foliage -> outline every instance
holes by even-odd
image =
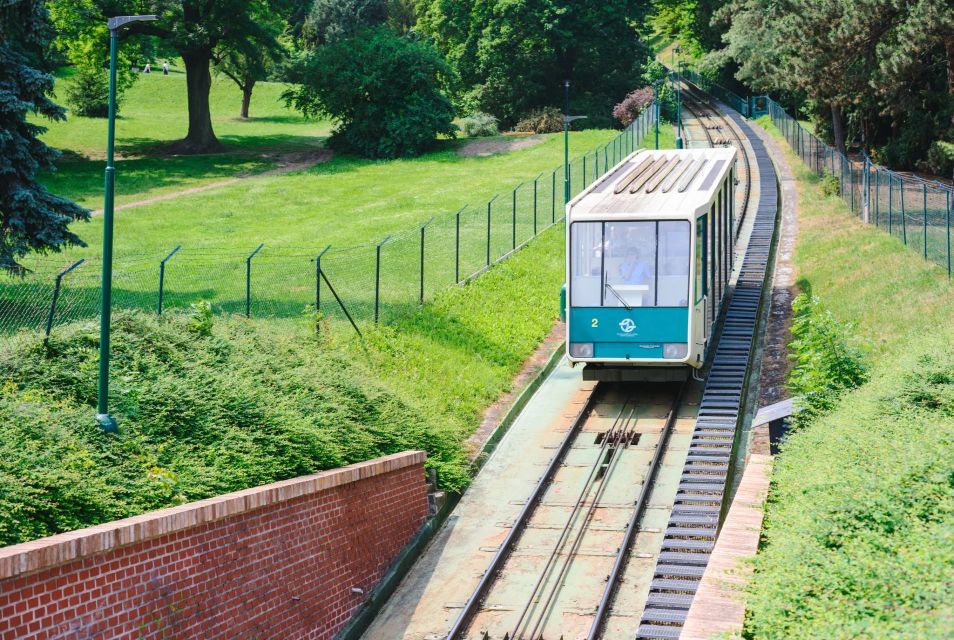
[[[793,316],[789,349],[793,363],[787,386],[799,400],[795,426],[809,424],[819,416],[831,410],[839,398],[848,390],[858,387],[867,380],[867,368],[863,361],[863,352],[852,345],[850,339],[853,327],[834,318],[830,311],[823,308],[818,298],[808,293],[802,293],[792,302]]]
[[[360,31],[368,27],[380,26],[388,21],[388,0],[315,0],[303,28],[303,37],[310,48],[352,38]]]
[[[844,395],[833,411],[789,436],[775,461],[760,553],[755,557],[755,576],[748,592],[745,637],[763,639],[893,638],[920,640],[948,638],[954,597],[950,576],[954,561],[951,533],[954,529],[954,426],[950,404],[954,335],[954,288],[943,271],[925,261],[893,237],[852,217],[841,199],[823,197],[812,171],[796,162],[793,154],[785,152],[796,174],[800,200],[796,267],[838,321],[852,320],[855,334],[869,343],[870,382]]]
[[[820,183],[822,193],[827,196],[838,196],[841,192],[840,178],[834,174],[826,171]]]
[[[53,195],[37,182],[37,173],[41,170],[51,171],[58,154],[38,139],[46,129],[28,121],[27,114],[32,113],[53,120],[65,119],[64,110],[47,97],[53,90],[53,77],[42,71],[44,57],[50,43],[50,34],[45,4],[36,0],[18,0],[0,5],[0,269],[18,270],[20,258],[31,252],[43,253],[60,250],[63,246],[83,244],[79,237],[68,229],[73,220],[88,220],[89,213],[68,200]]]
[[[523,116],[514,126],[514,130],[520,132],[531,132],[540,134],[545,133],[555,133],[563,130],[563,114],[557,107],[545,107],[543,109],[531,112]]]
[[[186,329],[192,321],[173,314],[162,318],[126,313],[115,317],[112,345],[114,381],[112,405],[120,423],[119,435],[103,435],[92,420],[96,380],[98,328],[93,322],[59,328],[45,347],[40,335],[22,335],[0,349],[0,483],[0,544],[8,544],[358,461],[406,449],[424,448],[450,489],[466,479],[463,449],[450,434],[357,370],[349,360],[325,353],[305,331],[293,338],[259,331],[240,321],[229,322],[206,338]]]
[[[814,2],[810,0],[731,0],[720,11],[721,17],[732,21],[725,38],[727,46],[715,56],[721,62],[733,61],[739,65],[738,77],[759,91],[778,91],[805,98],[804,106],[820,122],[831,121],[831,138],[840,150],[849,142],[878,150],[896,166],[910,167],[925,153],[931,142],[944,136],[954,122],[954,91],[942,61],[954,58],[954,43],[949,36],[954,29],[954,6],[946,0],[921,0],[911,3],[898,3],[891,0],[872,0],[865,2]]]
[[[66,90],[66,98],[73,115],[103,118],[108,116],[109,62],[109,33],[105,20],[99,19],[95,0],[56,0],[48,3],[51,22],[57,32],[53,46],[77,70]],[[125,48],[119,47],[117,58],[116,109],[120,113],[126,91],[134,84],[139,75],[133,68],[132,61]]]
[[[954,142],[948,142],[941,140],[937,140],[929,147],[926,159],[921,163],[919,163],[919,169],[941,176],[946,177],[954,175]]]
[[[190,306],[189,321],[186,328],[191,332],[201,337],[211,337],[214,324],[214,319],[211,304],[207,301],[201,301]]]
[[[464,118],[463,118],[460,125],[462,130],[466,136],[471,137],[493,136],[499,134],[497,123],[497,119],[492,115],[481,112],[476,112]]]
[[[652,87],[647,86],[635,90],[627,94],[623,101],[617,104],[613,110],[613,116],[624,128],[631,123],[653,102],[654,94]]]
[[[642,23],[650,4],[639,0],[611,0],[604,2],[574,2],[570,0],[531,0],[524,2],[505,0],[419,0],[417,30],[431,37],[460,77],[463,87],[461,102],[465,110],[481,110],[495,115],[505,127],[512,126],[523,114],[552,105],[564,103],[564,80],[571,80],[571,109],[574,115],[588,115],[586,126],[611,127],[611,108],[638,80],[641,64],[649,50],[639,38],[634,25]]]
[[[182,153],[202,153],[220,150],[220,144],[213,129],[209,103],[211,80],[210,65],[214,57],[222,58],[224,51],[248,52],[255,49],[263,54],[278,49],[278,44],[271,26],[281,13],[290,11],[295,0],[210,0],[206,2],[191,0],[91,0],[92,10],[84,15],[84,20],[105,22],[107,16],[119,15],[156,14],[159,19],[149,22],[136,22],[123,29],[124,37],[155,36],[165,46],[178,52],[184,63],[187,77],[188,129],[185,137],[173,149]],[[67,0],[78,3],[84,0]]]
[[[335,148],[373,158],[391,158],[417,155],[433,146],[438,135],[454,136],[457,128],[453,125],[454,109],[442,90],[449,80],[450,70],[435,49],[427,43],[396,35],[385,27],[363,29],[353,37],[319,47],[304,59],[297,75],[303,86],[285,93],[286,104],[293,105],[307,116],[331,117],[338,125],[329,142]]]

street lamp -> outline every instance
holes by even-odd
[[[676,97],[677,102],[676,125],[677,129],[676,136],[676,149],[683,149],[683,141],[681,133],[681,67],[680,69],[681,61],[676,61],[674,71],[675,75]],[[681,53],[681,48],[677,46],[673,50],[673,54]]]
[[[655,149],[659,150],[659,123],[660,115],[659,92],[659,86],[665,81],[662,79],[657,79],[653,84],[654,97],[655,123],[655,130],[654,134],[655,140]]]
[[[568,155],[568,133],[570,123],[575,120],[587,118],[584,116],[569,116],[569,94],[570,80],[564,80],[565,98],[565,111],[563,119],[564,133],[564,199],[565,205],[571,199],[570,192],[570,171]]]
[[[105,174],[102,284],[101,307],[100,350],[98,395],[96,421],[105,432],[114,432],[118,429],[116,422],[108,413],[108,396],[109,374],[111,301],[115,170],[114,163],[114,151],[118,30],[127,24],[143,21],[152,21],[158,18],[154,15],[139,15],[137,16],[117,16],[108,19],[107,26],[110,32],[110,57],[107,142],[107,163]]]

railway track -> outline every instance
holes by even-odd
[[[748,213],[751,184],[746,187],[743,215],[753,215],[752,228],[736,281],[725,307],[707,376],[695,428],[647,598],[636,636],[636,640],[678,640],[715,543],[728,489],[736,434],[742,424],[750,367],[752,361],[778,215],[778,192],[774,168],[765,146],[739,114],[728,111],[719,115],[733,132],[745,159],[748,182],[752,181],[751,164],[741,139],[747,137],[754,156],[751,161],[758,168],[759,194],[753,214]],[[715,113],[719,110],[706,98],[705,106]],[[699,94],[690,89],[690,101]]]
[[[651,489],[665,458],[687,382],[647,385],[600,383],[587,405],[569,429],[470,599],[464,605],[446,638],[453,639],[509,640],[570,637],[594,639],[602,636],[637,533],[648,504]]]

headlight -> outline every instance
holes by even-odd
[[[569,349],[571,357],[578,358],[592,358],[594,351],[594,343],[570,343],[570,349]]]
[[[663,357],[666,359],[681,359],[685,358],[688,352],[688,343],[665,343],[663,346]]]

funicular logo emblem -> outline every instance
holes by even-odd
[[[628,334],[632,333],[636,328],[635,322],[630,318],[624,318],[619,324],[620,329],[625,333]]]

